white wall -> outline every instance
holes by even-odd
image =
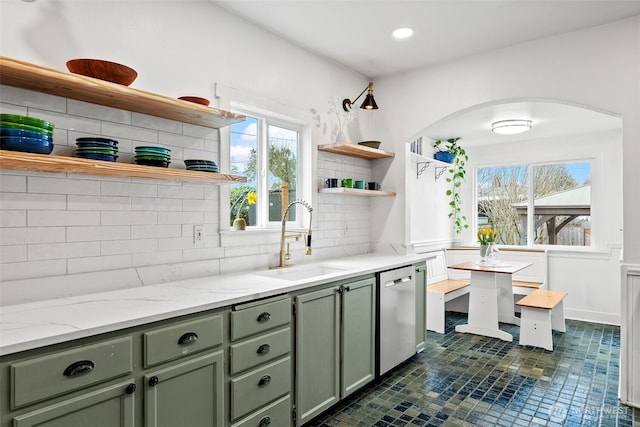
[[[600,214],[604,214],[600,235],[607,240],[597,242],[596,252],[590,254],[550,253],[549,272],[551,288],[568,291],[567,312],[575,318],[620,324],[620,248],[624,233],[624,255],[626,263],[637,263],[640,258],[640,230],[636,219],[640,201],[640,193],[636,183],[640,181],[640,159],[638,119],[640,115],[640,18],[634,18],[607,25],[539,40],[509,48],[469,57],[432,67],[386,78],[376,82],[377,93],[385,99],[386,114],[380,120],[378,129],[381,137],[394,141],[394,150],[399,154],[405,153],[407,142],[429,125],[457,111],[492,101],[535,98],[568,102],[618,114],[622,117],[622,147],[614,145],[613,157],[596,152],[602,148],[594,148],[589,156],[597,157],[596,168],[600,168],[603,187],[595,191],[603,197]],[[458,239],[461,244],[472,245],[476,240],[470,231],[456,237],[450,225],[434,219],[434,212],[442,208],[443,182],[434,183],[432,170],[418,180],[403,182],[405,165],[415,167],[410,160],[397,155],[384,186],[406,187],[407,206],[417,206],[414,213],[405,211],[403,197],[396,198],[391,209],[385,210],[373,207],[376,218],[382,225],[374,239],[406,246],[427,239],[427,246],[447,245]],[[495,153],[484,146],[480,152],[470,149],[470,167],[483,162],[481,153]],[[465,207],[474,209],[469,188],[465,195]],[[624,222],[620,215],[622,193],[624,197]],[[539,152],[522,150],[519,156]],[[611,170],[602,169],[605,163]]]
[[[330,143],[337,119],[328,114],[330,97],[348,97],[367,85],[367,79],[333,63],[310,54],[234,17],[205,0],[201,1],[137,1],[81,2],[73,1],[3,2],[0,18],[1,55],[66,71],[65,60],[78,57],[104,58],[132,66],[140,73],[132,87],[170,96],[195,95],[212,99],[212,106],[227,108],[232,102],[260,107],[308,124],[312,158],[302,172],[311,179],[309,199],[314,208],[313,256],[303,256],[303,244],[292,243],[294,263],[362,253],[370,250],[370,204],[374,199],[317,194],[315,190],[324,177],[332,176],[371,180],[372,162],[316,151],[316,145]],[[229,233],[219,206],[229,189],[201,185],[2,170],[0,174],[0,277],[2,284],[2,304],[27,300],[146,284],[194,276],[266,267],[277,262],[279,229],[269,233]],[[173,149],[174,166],[181,167],[180,160],[196,154],[227,164],[227,148],[219,143],[219,131],[4,86],[0,88],[0,111],[46,118],[56,123],[54,154],[72,155],[76,136],[99,135],[120,139],[121,161],[132,161],[133,146],[158,142]],[[205,244],[193,245],[193,224],[205,224]],[[364,126],[351,125],[353,140],[366,132],[368,119],[360,118]],[[214,83],[221,100],[214,101]]]

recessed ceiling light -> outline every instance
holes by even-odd
[[[410,27],[400,27],[392,31],[392,36],[397,39],[404,39],[410,37],[414,34],[414,29]]]
[[[528,120],[504,120],[502,121],[498,121],[491,124],[491,128],[493,132],[500,134],[504,134],[509,135],[517,134],[528,131],[532,125],[532,121]]]

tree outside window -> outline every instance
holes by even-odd
[[[478,229],[489,226],[499,231],[499,244],[510,245],[525,245],[533,244],[580,246],[591,246],[591,165],[588,161],[575,163],[536,165],[521,165],[481,168],[477,170]]]
[[[233,174],[243,175],[247,177],[247,183],[242,185],[234,184],[231,188],[230,207],[231,222],[236,218],[237,210],[242,206],[240,216],[244,218],[249,226],[263,226],[273,222],[281,221],[283,213],[290,201],[295,200],[298,186],[297,174],[300,132],[294,127],[262,117],[248,117],[245,122],[231,125],[231,169]],[[259,202],[250,206],[239,202],[249,192],[257,192]],[[289,211],[288,221],[296,221],[296,208]]]

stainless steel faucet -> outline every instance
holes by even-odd
[[[279,255],[279,261],[278,265],[269,267],[272,269],[292,266],[291,264],[287,264],[286,261],[290,259],[291,255],[289,251],[289,244],[288,244],[285,252],[285,240],[289,238],[294,238],[298,241],[302,236],[301,232],[288,235],[286,233],[286,220],[291,207],[296,204],[301,204],[309,211],[309,226],[306,234],[305,251],[305,255],[311,255],[312,251],[311,244],[311,231],[312,213],[313,209],[305,200],[298,199],[290,203],[285,210],[282,217],[281,226],[280,246]]]

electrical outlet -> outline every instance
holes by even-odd
[[[194,244],[200,243],[204,241],[204,226],[202,225],[194,225]]]

